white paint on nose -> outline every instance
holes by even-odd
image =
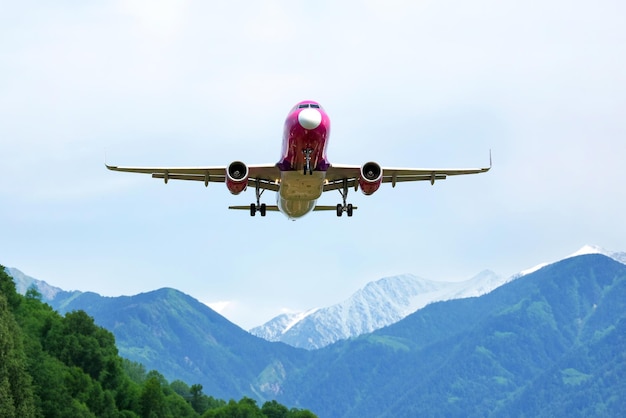
[[[322,116],[318,109],[312,108],[306,108],[302,109],[298,115],[298,120],[301,126],[306,129],[311,130],[316,128],[320,125],[322,120]]]

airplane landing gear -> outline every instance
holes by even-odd
[[[306,176],[307,172],[311,175],[312,175],[311,156],[311,154],[313,150],[311,148],[307,148],[303,150],[303,151],[305,159],[305,165],[303,170],[303,174]]]
[[[338,218],[342,216],[343,212],[346,212],[348,217],[352,217],[353,213],[353,209],[354,209],[352,204],[347,204],[348,188],[347,179],[344,179],[343,184],[343,189],[339,189],[340,195],[341,193],[343,204],[337,204],[336,210]]]
[[[257,209],[263,218],[266,214],[266,204],[254,205],[256,204],[252,203],[250,205],[250,215],[254,217],[257,211]]]
[[[260,189],[258,183],[257,181],[255,189],[256,199],[256,204],[251,202],[250,207],[250,216],[255,216],[257,209],[262,217],[266,216],[266,204],[261,204],[260,202],[260,198],[263,193],[265,189]]]

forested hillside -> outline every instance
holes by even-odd
[[[626,412],[626,266],[601,255],[584,255],[559,262],[507,284],[482,297],[434,303],[395,324],[354,340],[338,343],[315,352],[317,358],[285,384],[285,392],[279,400],[312,408],[322,416],[348,418],[367,416],[386,417],[433,416],[514,416],[575,417],[598,416],[623,417]]]
[[[147,372],[141,364],[122,359],[118,354],[113,334],[95,324],[93,319],[82,311],[74,311],[62,316],[40,301],[41,294],[30,288],[24,297],[16,293],[14,282],[0,265],[0,414],[3,418],[20,417],[228,417],[235,416],[258,417],[315,417],[310,411],[288,408],[274,401],[266,402],[260,407],[250,398],[227,402],[204,394],[202,384],[189,385],[179,380],[170,383],[157,371]]]

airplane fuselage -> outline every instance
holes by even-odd
[[[277,208],[288,217],[293,219],[298,218],[312,211],[316,205],[316,200],[322,195],[326,171],[330,165],[327,158],[326,153],[330,131],[330,118],[317,102],[311,101],[304,101],[295,105],[289,113],[285,121],[283,135],[282,154],[277,166],[281,172],[280,187],[277,196]]]

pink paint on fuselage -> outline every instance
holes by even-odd
[[[311,149],[311,166],[314,171],[326,171],[329,165],[326,155],[326,151],[330,132],[330,119],[322,107],[317,102],[311,101],[302,101],[295,105],[289,113],[285,121],[284,128],[282,150],[281,158],[277,164],[278,168],[282,171],[303,171],[305,164],[305,155],[304,150]],[[314,110],[320,113],[321,119],[319,125],[312,129],[306,129],[301,123],[299,119],[300,113],[304,111],[310,112]]]
[[[285,121],[284,128],[282,154],[277,166],[281,170],[280,188],[277,194],[277,204],[279,211],[294,221],[312,211],[316,205],[316,201],[322,193],[326,172],[330,165],[326,156],[326,151],[330,129],[330,119],[319,103],[312,101],[303,101],[296,104],[289,113]],[[305,170],[307,153],[310,157],[309,170]]]

